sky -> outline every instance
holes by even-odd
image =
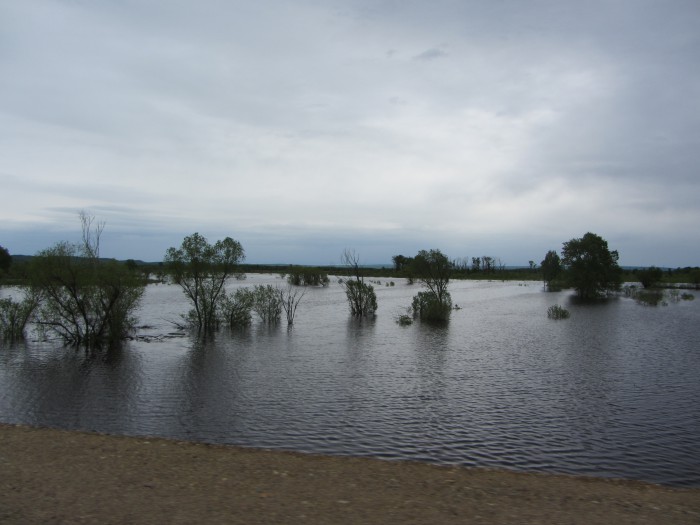
[[[229,236],[243,243],[248,263],[339,264],[343,249],[354,249],[363,263],[390,263],[394,254],[413,255],[420,249],[439,249],[451,258],[494,256],[507,265],[526,265],[589,231],[602,236],[624,265],[700,266],[700,3],[696,0],[431,0],[264,0],[0,0],[0,244],[14,254],[31,255],[60,241],[80,240],[80,210],[106,223],[101,242],[101,256],[156,261],[194,231],[213,241]]]

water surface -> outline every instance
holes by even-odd
[[[189,308],[178,286],[149,285],[140,314],[139,339],[126,344],[122,350],[93,358],[54,343],[33,341],[0,351],[0,421],[132,435],[154,435],[180,439],[321,453],[419,460],[439,463],[639,479],[663,484],[700,486],[700,301],[684,301],[656,307],[644,306],[624,297],[590,305],[576,302],[569,292],[543,293],[539,283],[455,281],[450,284],[453,302],[460,306],[446,328],[416,323],[404,328],[394,322],[420,288],[395,278],[396,287],[386,286],[387,278],[376,287],[380,309],[375,319],[351,320],[341,287],[334,281],[329,288],[308,288],[292,329],[283,324],[271,327],[255,322],[247,330],[225,331],[204,342],[179,333],[173,322]],[[572,311],[570,320],[547,320],[546,309],[557,302]],[[285,283],[277,276],[251,275],[237,286]]]

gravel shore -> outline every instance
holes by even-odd
[[[638,482],[436,466],[427,464],[325,456],[170,441],[165,439],[113,436],[0,424],[0,524],[60,523],[227,523],[264,524],[286,523],[339,524],[361,523],[396,524],[502,523],[631,524],[700,524],[700,488],[674,489]]]

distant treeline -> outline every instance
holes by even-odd
[[[304,274],[314,274],[338,276],[347,276],[358,270],[364,277],[402,278],[412,279],[410,265],[400,259],[398,265],[379,267],[361,267],[353,269],[347,267],[335,265],[249,264],[240,264],[240,270],[245,273],[277,274],[286,276]],[[465,265],[466,258],[452,260],[451,279],[458,279],[517,281],[521,280],[534,281],[543,280],[542,268],[534,264],[529,267],[509,267],[502,264],[498,258],[489,258],[500,264],[472,265]],[[700,288],[700,267],[679,267],[677,268],[662,268],[662,276],[657,285],[689,284]],[[0,281],[4,284],[23,284],[28,277],[29,265],[34,256],[19,255],[12,257],[12,261],[6,269],[0,271]],[[120,262],[131,269],[138,268],[150,281],[161,281],[167,279],[168,271],[162,262],[147,262],[128,259]],[[639,275],[645,268],[622,268],[623,281],[628,282],[640,282]]]

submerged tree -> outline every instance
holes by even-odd
[[[283,308],[282,304],[282,300],[278,289],[269,284],[267,285],[256,285],[252,291],[253,301],[253,309],[263,322],[269,324],[275,324],[279,322]]]
[[[254,297],[252,291],[247,288],[238,288],[232,293],[223,294],[220,300],[220,304],[218,310],[218,316],[219,320],[227,325],[231,328],[246,326],[250,324],[252,318],[251,313],[254,303]]]
[[[12,258],[8,250],[2,246],[0,246],[0,278],[4,273],[8,272],[12,262]]]
[[[238,265],[244,258],[244,251],[240,243],[228,237],[213,244],[209,243],[206,238],[198,233],[185,237],[180,248],[171,247],[166,252],[165,261],[176,283],[180,285],[184,293],[193,305],[188,317],[191,324],[199,330],[209,331],[217,328],[219,303],[225,296],[224,286],[230,277],[242,278],[245,276],[239,272]]]
[[[15,341],[23,339],[25,335],[25,329],[32,317],[36,308],[39,304],[40,294],[35,290],[30,288],[24,291],[24,296],[21,300],[17,301],[11,298],[4,298],[0,299],[0,338],[5,341]]]
[[[562,269],[561,264],[561,259],[555,250],[549,250],[541,264],[541,268],[544,282],[547,289],[551,289],[551,282],[560,275]]]
[[[607,242],[601,236],[588,232],[581,238],[576,238],[564,243],[562,251],[562,261],[567,270],[567,279],[570,285],[575,289],[581,298],[594,298],[602,296],[611,291],[619,290],[622,282],[622,273],[618,263],[619,255],[617,250],[609,251]]]
[[[430,321],[445,321],[449,319],[452,308],[451,296],[448,291],[448,287],[451,270],[450,260],[439,250],[433,249],[429,251],[422,250],[415,256],[412,265],[414,273],[419,280],[429,289],[424,292],[420,292],[414,297],[412,306],[415,314],[422,319]]]
[[[341,262],[350,268],[352,276],[342,282],[350,308],[352,316],[359,317],[373,315],[377,309],[377,299],[373,286],[364,282],[364,278],[360,269],[359,261],[359,257],[353,250],[345,249],[341,257]]]
[[[140,302],[145,286],[142,276],[114,260],[101,260],[99,256],[100,239],[104,226],[104,222],[93,224],[95,218],[82,212],[80,216],[82,227],[82,244],[62,242],[39,253],[32,261],[31,274],[32,286],[41,297],[41,302],[38,308],[37,321],[39,327],[45,331],[56,333],[67,343],[93,348],[106,344],[111,345],[126,338],[135,325],[134,313]]]
[[[288,325],[293,325],[297,309],[306,292],[304,290],[300,293],[298,289],[294,289],[289,285],[286,290],[278,290],[280,303],[286,314]]]
[[[327,273],[316,268],[304,267],[291,267],[286,277],[288,284],[298,286],[320,286],[327,287],[330,281]]]
[[[640,282],[644,288],[651,288],[657,285],[661,280],[663,276],[663,271],[657,267],[654,266],[638,271],[638,277]]]

